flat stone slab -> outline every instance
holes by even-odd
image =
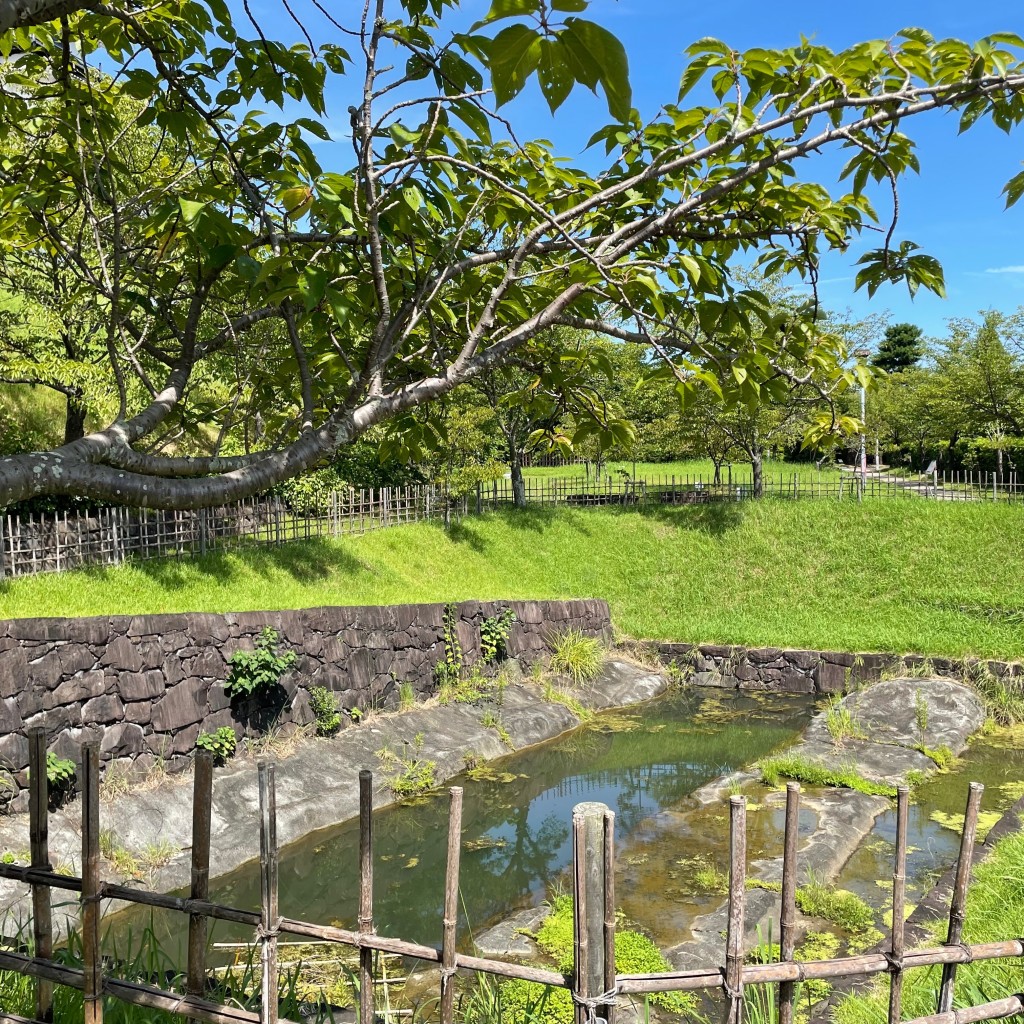
[[[539,951],[535,942],[524,932],[535,933],[548,913],[547,907],[536,907],[519,911],[475,938],[474,943],[479,954],[486,957],[526,959],[537,957]]]
[[[293,754],[278,761],[276,773],[277,830],[282,847],[314,831],[338,824],[358,815],[358,774],[366,768],[375,773],[374,806],[395,802],[377,752],[386,747],[399,754],[405,749],[436,763],[435,778],[439,784],[462,771],[468,751],[487,761],[558,736],[579,726],[579,721],[564,705],[545,701],[536,685],[512,684],[505,689],[500,709],[492,703],[417,706],[404,713],[374,717],[329,739],[301,742]],[[191,777],[171,777],[167,783],[151,790],[137,789],[101,805],[101,828],[112,830],[121,846],[136,852],[151,844],[168,843],[180,851],[145,887],[165,892],[189,885],[192,812]],[[211,879],[224,875],[259,856],[257,771],[253,761],[239,760],[215,771],[211,845]],[[594,710],[643,702],[664,692],[670,684],[666,678],[627,660],[610,658],[595,682],[571,691],[584,707]],[[78,873],[81,862],[80,804],[77,800],[50,816],[51,860]],[[0,879],[0,913],[13,922],[28,919],[27,887]],[[27,814],[0,817],[0,849],[26,850],[30,842]],[[484,706],[497,712],[509,736],[509,745],[481,722]]]

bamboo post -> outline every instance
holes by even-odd
[[[725,1024],[743,1024],[743,950],[746,858],[746,801],[743,796],[735,795],[730,798],[730,871],[726,944],[726,960],[724,976],[726,1000]]]
[[[103,986],[100,938],[100,908],[101,891],[100,868],[99,767],[99,742],[91,742],[82,746],[82,875],[81,914],[83,969],[84,1024],[103,1024]]]
[[[372,772],[364,769],[359,772],[360,802],[360,881],[358,919],[358,928],[361,935],[373,934],[373,910],[372,783]],[[360,951],[360,1007],[359,1024],[372,1024],[374,1017],[373,966],[373,951],[364,946]]]
[[[615,813],[606,809],[603,820],[604,864],[604,993],[612,993],[616,988],[615,936],[616,928],[615,889],[614,880],[615,852]],[[616,1007],[613,998],[605,1007],[608,1024],[614,1024]]]
[[[271,761],[261,761],[258,766],[260,818],[261,919],[259,929],[261,948],[261,1024],[274,1024],[278,1021],[279,997],[277,938],[280,920],[278,905],[278,859],[276,818],[275,763]]]
[[[981,784],[974,782],[970,784],[952,897],[946,946],[960,946],[965,913],[966,897],[971,868],[980,802],[985,787]],[[952,1011],[957,964],[952,963],[944,965],[938,1002],[938,1013],[947,1013]]]
[[[605,962],[607,933],[606,922],[607,893],[605,885],[607,854],[605,849],[606,833],[605,817],[611,813],[605,804],[594,802],[585,802],[574,806],[572,819],[573,831],[574,931],[574,977],[573,996],[576,1024],[592,1024],[595,1020],[608,1021],[608,1007],[614,998],[613,987],[605,989],[608,970]],[[614,959],[609,971],[614,982]]]
[[[34,727],[29,734],[30,806],[30,842],[32,867],[50,872],[48,838],[48,782],[46,770],[46,733],[42,727]],[[34,955],[39,959],[48,960],[52,957],[52,924],[50,890],[48,886],[34,883],[31,888],[33,911]],[[36,988],[36,1017],[41,1022],[52,1021],[53,985],[49,982],[38,978]]]
[[[447,864],[445,883],[441,976],[441,1024],[452,1024],[454,1017],[454,1007],[460,862],[463,788],[453,786],[450,790],[450,801]]]
[[[190,899],[207,901],[209,893],[209,874],[211,831],[213,767],[213,753],[207,750],[199,750],[196,755],[194,769],[191,875]],[[189,919],[187,974],[187,994],[201,997],[205,992],[208,927],[206,915],[191,912]]]
[[[796,782],[788,782],[787,787],[780,921],[780,962],[791,962],[794,957],[796,941],[795,916],[795,896],[797,885],[797,867],[799,824],[800,784]],[[782,982],[779,986],[779,1024],[792,1024],[796,984],[792,982]]]
[[[897,795],[896,847],[893,880],[893,896],[891,940],[891,971],[888,1024],[898,1024],[901,1018],[903,978],[903,964],[905,929],[904,921],[905,911],[907,838],[909,796],[909,788],[904,785],[898,787]]]

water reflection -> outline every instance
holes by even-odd
[[[483,928],[518,908],[537,903],[571,862],[570,822],[572,807],[583,800],[602,801],[616,811],[618,840],[626,843],[649,817],[678,802],[713,778],[749,763],[796,737],[814,708],[807,697],[743,695],[730,691],[678,691],[627,714],[612,711],[568,736],[503,759],[494,768],[515,777],[510,781],[457,779],[452,782],[464,786],[462,886],[462,934]],[[375,922],[378,932],[434,945],[440,938],[447,827],[447,798],[443,796],[375,813]],[[280,877],[282,913],[291,917],[355,928],[358,887],[358,830],[354,822],[307,837],[282,851]],[[211,897],[218,902],[254,908],[259,904],[259,872],[251,865],[216,883]],[[157,921],[157,925],[171,944],[180,940],[180,922]],[[246,932],[218,925],[217,939],[250,938]]]

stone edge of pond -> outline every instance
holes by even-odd
[[[562,704],[545,700],[536,686],[524,681],[508,685],[497,713],[507,733],[507,744],[495,729],[481,724],[482,712],[495,704],[418,705],[406,712],[376,716],[330,739],[307,742],[277,762],[278,835],[281,847],[352,819],[358,814],[358,774],[363,768],[374,771],[374,807],[381,808],[399,802],[390,788],[388,773],[375,751],[384,748],[434,762],[437,788],[465,769],[465,754],[471,750],[484,763],[560,737],[580,726],[582,721]],[[150,844],[171,843],[179,852],[142,886],[160,892],[187,888],[190,876],[192,790],[189,778],[173,777],[157,790],[138,789],[101,804],[101,823],[125,848],[138,852]],[[257,772],[254,760],[219,768],[215,773],[212,824],[211,881],[228,875],[259,857]],[[617,653],[608,657],[597,679],[579,688],[564,687],[588,712],[632,707],[662,695],[673,685],[666,676]],[[79,800],[50,815],[51,861],[79,866],[80,860]],[[0,879],[0,917],[15,924],[28,918],[31,903],[25,886]],[[16,850],[28,847],[28,814],[16,814],[0,819],[0,845]],[[105,915],[125,908],[112,900],[104,905]],[[60,915],[55,915],[58,931],[65,930]]]
[[[913,949],[927,938],[929,925],[934,922],[948,920],[950,898],[956,871],[955,861],[938,879],[906,920],[905,931],[906,949]],[[998,841],[1024,829],[1024,796],[1005,811],[987,835],[983,843],[976,844],[971,861],[972,871],[989,856]],[[835,979],[829,999],[823,1002],[811,1018],[809,1024],[827,1024],[835,1007],[845,996],[865,989],[873,979],[859,978]],[[864,952],[871,953],[885,953],[889,951],[892,938],[886,937]]]

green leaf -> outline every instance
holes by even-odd
[[[1003,189],[1003,193],[1007,196],[1006,203],[1006,208],[1009,208],[1016,204],[1024,193],[1024,170],[1013,177]]]
[[[482,21],[476,24],[481,25],[507,18],[528,15],[537,13],[539,9],[539,0],[493,0],[492,5],[488,13]]]
[[[499,105],[506,103],[521,91],[530,75],[536,70],[540,58],[542,37],[538,32],[528,26],[517,24],[503,29],[492,41],[490,67],[495,97]]]
[[[299,275],[297,285],[299,293],[303,300],[304,305],[307,312],[313,310],[324,298],[328,279],[328,275],[324,268],[307,266]]]
[[[208,203],[183,199],[179,199],[179,206],[185,224],[191,226],[206,207]]]
[[[582,53],[588,55],[592,64],[596,67],[598,80],[603,88],[610,114],[620,122],[628,121],[632,105],[632,94],[629,79],[628,59],[623,44],[612,33],[595,23],[570,17],[566,22],[566,29],[559,37],[571,46],[574,54],[579,62]],[[579,79],[589,85],[588,81]]]

